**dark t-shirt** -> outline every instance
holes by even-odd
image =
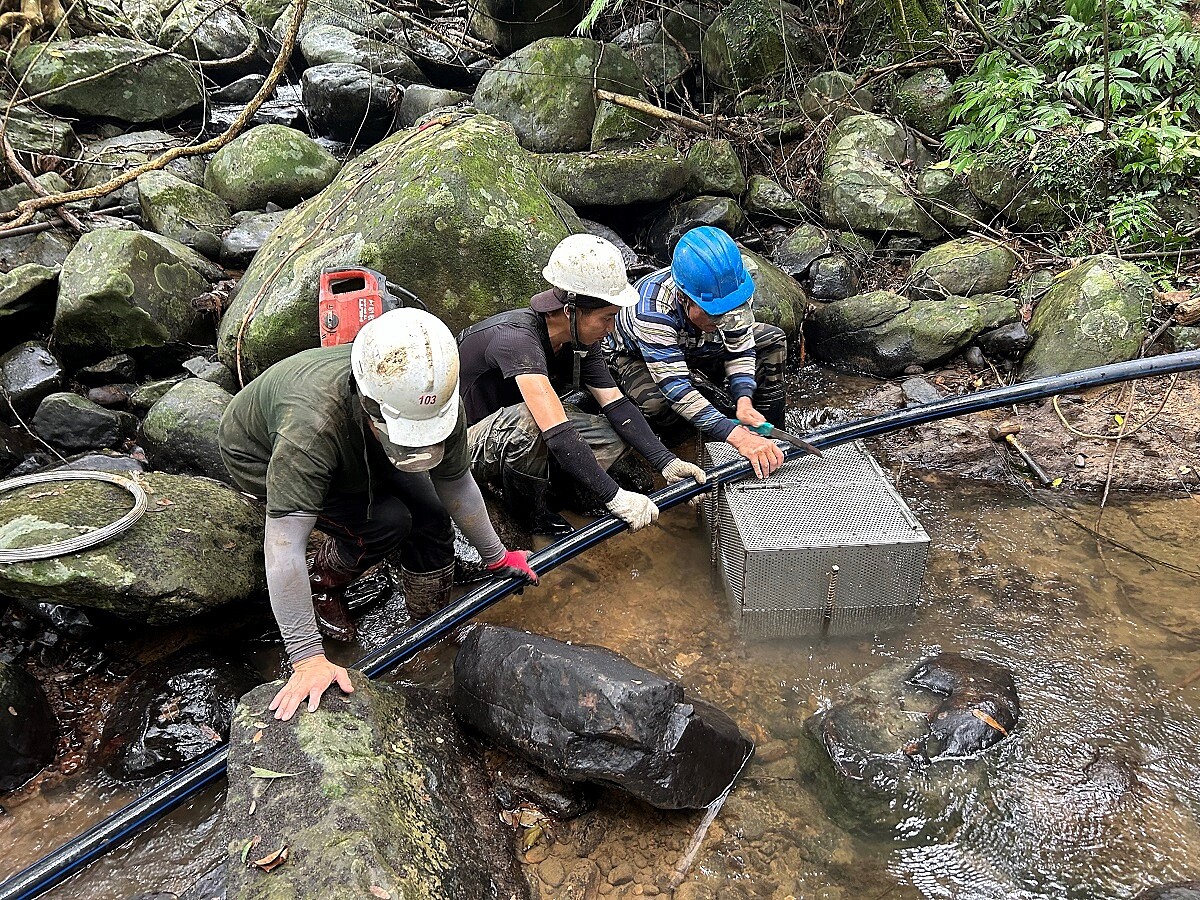
[[[222,458],[236,484],[243,490],[266,500],[268,516],[277,517],[293,513],[320,513],[328,495],[367,492],[372,480],[365,452],[366,428],[357,393],[353,387],[350,364],[351,344],[306,350],[273,365],[236,395],[221,417],[219,441]],[[433,477],[452,480],[461,477],[470,466],[464,411],[460,405],[458,421],[445,443],[443,461],[429,473]]]
[[[543,316],[531,307],[498,314],[466,330],[459,338],[460,364],[460,389],[467,416],[467,425],[473,425],[499,409],[523,402],[514,376],[525,374],[542,374],[548,377],[553,388],[560,393],[572,386],[574,375],[573,352],[569,344],[554,355]],[[589,347],[580,364],[580,381],[582,386],[601,388],[616,387],[599,342]]]

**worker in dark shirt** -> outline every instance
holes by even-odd
[[[636,530],[658,519],[658,509],[648,496],[620,488],[606,471],[630,447],[638,451],[671,483],[687,478],[705,481],[704,470],[676,458],[650,429],[639,409],[615,386],[599,343],[611,331],[619,309],[637,302],[638,294],[629,284],[620,250],[604,239],[584,234],[568,236],[555,248],[543,273],[552,288],[533,297],[528,308],[501,313],[467,329],[459,336],[463,395],[474,474],[478,482],[501,483],[507,507],[517,521],[535,533],[558,534],[572,527],[547,506],[551,456],[565,473],[595,493],[610,511]],[[585,413],[575,402],[563,402],[561,394],[584,388],[597,402],[601,415]]]
[[[218,438],[223,461],[238,487],[266,501],[265,560],[269,597],[294,673],[269,705],[278,718],[288,719],[306,698],[312,711],[334,680],[345,692],[352,689],[345,669],[327,660],[321,636],[352,640],[356,631],[345,605],[345,587],[398,548],[406,604],[414,622],[425,618],[447,604],[454,577],[452,517],[492,571],[537,582],[524,551],[507,551],[495,533],[470,467],[465,418],[458,392],[459,362],[453,335],[439,319],[419,309],[392,310],[364,326],[351,345],[309,349],[275,364],[236,395],[222,416]],[[315,526],[329,536],[306,567],[308,537]]]

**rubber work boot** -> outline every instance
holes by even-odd
[[[559,537],[574,530],[573,526],[547,506],[551,482],[547,479],[533,476],[505,467],[502,473],[502,485],[506,509],[519,527],[531,533]]]
[[[345,598],[346,587],[358,578],[360,573],[355,572],[342,561],[333,540],[328,538],[317,550],[309,564],[310,587],[317,626],[321,634],[331,639],[341,641],[353,641],[357,636],[357,629],[350,617]]]
[[[454,566],[453,562],[446,567],[428,572],[416,573],[401,566],[401,579],[404,596],[410,619],[413,624],[419,623],[448,605],[454,581]]]

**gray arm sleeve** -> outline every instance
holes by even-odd
[[[323,644],[316,625],[306,560],[307,541],[317,519],[313,514],[294,513],[285,516],[266,519],[264,545],[267,584],[272,610],[280,630],[289,659],[292,664],[323,653]]]
[[[440,499],[469,542],[474,546],[487,566],[497,562],[504,556],[505,548],[493,527],[481,492],[469,469],[457,479],[446,480],[438,478],[432,478],[434,487]]]

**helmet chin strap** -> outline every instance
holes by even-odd
[[[573,352],[572,389],[579,389],[581,385],[581,367],[582,359],[588,354],[588,348],[582,345],[579,340],[576,313],[577,309],[575,305],[574,300],[577,295],[573,292],[568,292],[563,308],[569,322],[572,354]]]

